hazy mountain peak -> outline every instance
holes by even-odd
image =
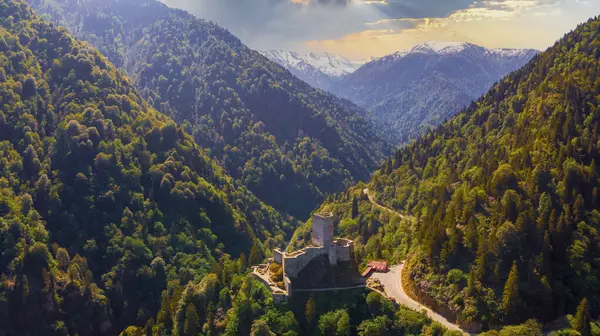
[[[428,41],[414,46],[414,47],[394,53],[394,54],[375,59],[373,60],[391,59],[389,58],[396,59],[404,57],[408,55],[417,54],[440,55],[452,55],[469,51],[472,52],[484,55],[495,55],[505,57],[523,57],[540,52],[533,49],[496,48],[492,49],[483,47],[467,42],[432,41]]]
[[[504,57],[521,57],[525,56],[539,53],[539,51],[534,49],[525,49],[503,48],[497,48],[495,49],[488,49],[488,51],[492,54],[498,55]]]
[[[386,125],[392,125],[405,142],[421,132],[439,124],[488,90],[491,85],[505,75],[521,67],[539,52],[531,49],[489,49],[466,42],[453,42],[431,41],[417,45],[409,49],[368,62],[357,71],[342,78],[331,86],[330,91],[367,109],[379,120]]]
[[[327,76],[334,77],[340,77],[354,72],[367,61],[358,61],[350,60],[340,55],[328,53],[315,53],[313,52],[306,54],[282,50],[271,50],[269,51],[260,51],[261,54],[287,68],[293,68],[304,71],[312,71],[316,70]],[[300,67],[310,67],[315,69],[300,69]]]
[[[411,49],[410,53],[428,53],[449,54],[456,53],[472,48],[482,48],[477,46],[470,43],[464,42],[433,41],[429,41],[424,43],[416,45]]]

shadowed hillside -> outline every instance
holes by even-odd
[[[371,124],[363,119],[364,111],[333,96],[312,88],[278,65],[245,46],[226,30],[179,10],[171,9],[155,0],[104,1],[82,0],[29,0],[36,10],[69,29],[75,36],[96,46],[116,65],[126,71],[141,94],[154,107],[183,125],[199,144],[209,149],[209,155],[223,165],[230,175],[239,180],[260,198],[277,209],[305,219],[327,193],[336,192],[357,181],[367,179],[389,151]]]

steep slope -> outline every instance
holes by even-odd
[[[410,50],[387,56],[368,63],[355,72],[333,84],[331,91],[340,96],[351,100],[360,106],[369,109],[375,119],[381,123],[391,125],[399,134],[401,141],[405,142],[440,124],[458,112],[488,90],[493,84],[508,73],[521,67],[538,53],[534,50],[502,49],[487,49],[467,43],[431,42],[415,46]]]
[[[340,234],[360,239],[354,248],[359,258],[386,258],[395,263],[408,256],[407,287],[415,297],[458,321],[464,327],[474,330],[536,318],[545,322],[567,314],[573,314],[583,298],[587,298],[592,316],[600,315],[600,266],[597,261],[600,256],[600,172],[598,168],[600,157],[599,137],[600,119],[600,18],[595,18],[580,26],[520,70],[508,75],[481,98],[444,125],[416,139],[414,143],[400,150],[377,171],[368,185],[360,184],[328,200],[320,209],[332,211],[341,217]],[[380,203],[403,213],[412,214],[417,220],[395,216],[370,203],[364,189]],[[296,245],[305,238],[305,227],[295,233]]]
[[[224,251],[236,255],[254,245],[255,255],[260,256],[260,250],[283,244],[285,232],[293,227],[274,210],[263,204],[243,186],[237,184],[214,163],[183,129],[145,103],[130,83],[105,57],[87,44],[75,41],[66,31],[42,20],[22,1],[0,0],[0,335],[95,334],[117,334],[127,326],[156,316],[167,281],[175,280],[184,283],[204,277]]]
[[[369,122],[363,120],[364,111],[333,96],[312,88],[281,67],[243,45],[239,40],[222,28],[194,17],[183,11],[171,9],[154,0],[110,1],[74,0],[30,0],[33,7],[69,29],[78,37],[95,45],[131,76],[140,92],[157,109],[182,123],[200,144],[210,149],[210,155],[221,163],[232,176],[241,181],[260,198],[279,210],[304,218],[317,206],[325,193],[338,191],[354,181],[367,178],[380,162],[386,147]]]
[[[263,55],[272,61],[281,65],[298,77],[312,86],[324,90],[329,90],[334,82],[338,81],[341,77],[355,72],[365,61],[352,61],[341,56],[327,53],[321,54],[310,53],[306,54],[282,50],[271,50],[269,51],[260,51]]]

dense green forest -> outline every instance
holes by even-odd
[[[407,258],[409,286],[415,296],[457,320],[463,327],[476,330],[523,322],[532,318],[546,324],[568,314],[575,314],[585,301],[584,320],[600,315],[600,196],[599,188],[600,165],[600,19],[596,18],[578,27],[523,68],[505,77],[485,95],[447,123],[397,151],[394,157],[386,161],[368,184],[361,184],[328,199],[322,207],[336,213],[341,219],[339,233],[357,239],[356,248],[359,260],[367,258],[383,258],[396,262]],[[374,206],[363,192],[364,188],[382,205],[413,216],[404,218]],[[295,233],[294,244],[301,244],[306,237],[306,225]]]
[[[284,237],[295,225],[261,202],[214,163],[183,129],[150,107],[138,96],[127,78],[121,74],[96,50],[76,41],[64,31],[40,20],[23,2],[1,1],[0,6],[0,150],[0,235],[1,253],[0,330],[13,334],[36,326],[30,321],[41,321],[40,328],[64,321],[69,328],[82,328],[79,334],[89,334],[89,328],[111,332],[138,319],[147,319],[160,305],[160,295],[167,279],[197,280],[206,275],[217,257],[226,252],[236,255],[254,245],[258,252],[283,244]],[[88,320],[85,326],[76,321]]]
[[[296,225],[259,201],[254,195],[223,172],[185,130],[144,102],[128,79],[95,49],[74,39],[67,31],[41,19],[21,0],[0,0],[0,257],[0,335],[216,335],[374,335],[397,334],[453,335],[421,313],[398,307],[376,293],[363,290],[294,296],[289,304],[275,306],[268,288],[248,275],[248,266],[260,262],[268,249],[282,245],[284,236]]]
[[[40,13],[68,28],[76,37],[90,42],[130,76],[141,94],[154,107],[183,125],[199,144],[209,149],[209,155],[265,202],[279,210],[305,220],[327,193],[338,192],[358,180],[366,180],[384,158],[383,154],[392,154],[370,123],[363,119],[364,110],[307,85],[276,64],[245,46],[226,30],[179,10],[169,8],[155,0],[104,1],[82,0],[29,0],[30,4]]]

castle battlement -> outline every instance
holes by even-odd
[[[335,219],[332,213],[322,213],[313,215],[312,232],[312,244],[315,246],[321,246],[326,247],[332,245],[333,241],[334,221]]]
[[[273,261],[278,264],[282,265],[286,299],[291,296],[292,286],[292,279],[297,278],[299,273],[314,259],[318,256],[327,255],[331,265],[335,265],[339,262],[351,261],[353,241],[341,238],[333,239],[335,216],[331,213],[321,213],[313,215],[312,232],[312,246],[308,246],[300,250],[288,253],[275,248]],[[256,276],[272,288],[274,285],[269,283],[269,279],[257,273]],[[274,298],[278,301],[282,301],[280,290],[273,291]]]

